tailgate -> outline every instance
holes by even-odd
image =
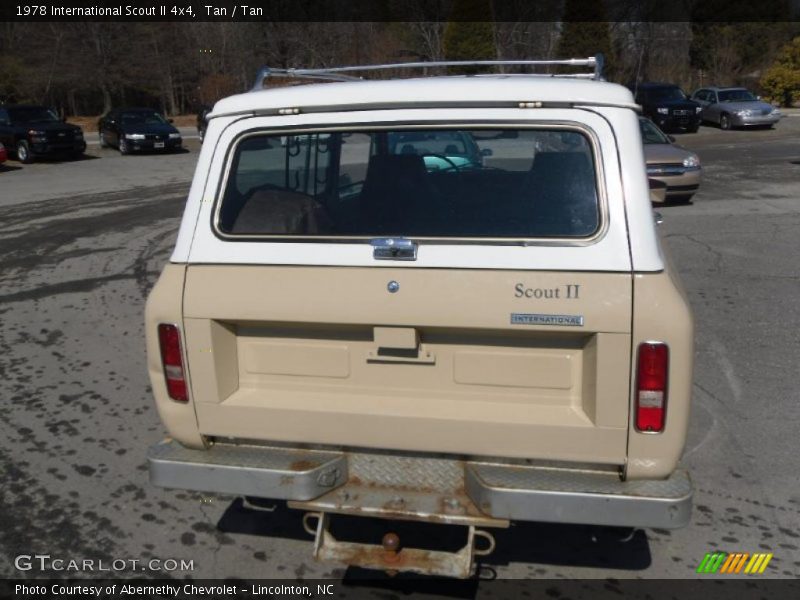
[[[616,464],[624,463],[626,451],[630,362],[631,274],[459,269],[190,265],[187,270],[184,298],[184,318],[189,376],[201,434],[268,441]]]

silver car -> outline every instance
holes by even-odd
[[[691,97],[702,106],[701,117],[703,121],[715,123],[719,125],[721,129],[729,130],[733,127],[748,127],[755,126],[770,127],[779,121],[782,116],[780,110],[761,100],[746,88],[730,87],[730,88],[710,87],[698,89]]]

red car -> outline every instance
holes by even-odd
[[[8,157],[7,151],[2,143],[0,143],[0,163],[2,163],[6,161]]]

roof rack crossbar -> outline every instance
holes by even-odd
[[[362,78],[345,75],[346,73],[370,71],[448,67],[503,66],[582,66],[594,68],[592,73],[579,73],[559,74],[559,76],[593,78],[591,79],[603,80],[604,57],[601,53],[593,57],[549,60],[494,60],[413,62],[347,66],[326,68],[277,68],[263,67],[259,72],[255,82],[254,89],[262,89],[264,80],[270,77],[281,77],[343,81],[354,81]]]

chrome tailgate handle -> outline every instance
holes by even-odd
[[[373,248],[373,258],[377,260],[397,260],[414,261],[417,257],[417,242],[403,238],[378,238],[371,240],[370,244]]]

